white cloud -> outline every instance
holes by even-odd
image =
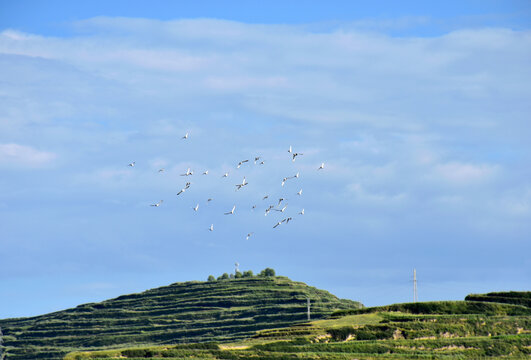
[[[450,162],[436,165],[433,170],[433,176],[437,179],[441,179],[449,183],[459,185],[477,184],[492,178],[498,172],[498,166],[486,164],[474,164],[455,162]]]
[[[13,165],[17,167],[31,167],[29,168],[41,167],[50,164],[56,157],[55,153],[44,151],[40,151],[32,147],[13,143],[9,143],[7,144],[0,144],[0,165]]]

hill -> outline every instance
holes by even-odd
[[[442,302],[410,303],[335,312],[330,318],[295,325],[284,328],[261,330],[248,339],[228,344],[191,344],[166,347],[132,348],[102,352],[69,354],[67,360],[103,359],[111,357],[132,358],[203,359],[331,359],[470,359],[489,358],[522,359],[531,357],[531,309],[520,305],[469,301],[444,301]]]
[[[484,294],[471,294],[466,297],[465,300],[470,301],[474,301],[491,302],[513,304],[517,305],[521,305],[531,307],[531,292],[518,292],[512,291],[510,292],[495,292]]]
[[[60,359],[68,352],[75,350],[131,346],[142,344],[169,344],[214,341],[225,342],[246,338],[263,329],[289,326],[306,320],[306,296],[312,299],[312,318],[323,318],[335,310],[362,307],[360,303],[349,300],[341,300],[329,293],[283,277],[254,276],[250,277],[203,282],[177,283],[139,293],[122,296],[98,303],[84,304],[71,309],[34,317],[0,320],[0,325],[4,334],[4,344],[9,359]]]

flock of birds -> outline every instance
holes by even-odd
[[[265,210],[264,215],[267,216],[273,211],[274,211],[284,214],[287,208],[286,198],[280,197],[277,203],[268,206]],[[298,157],[303,155],[303,153],[295,152],[290,145],[287,151],[290,155],[291,161],[295,162]],[[294,219],[292,216],[288,216],[275,223],[272,227],[275,229],[283,224],[287,224]],[[299,171],[295,175],[284,177],[280,183],[281,187],[284,187],[287,181],[293,179],[297,179],[301,176]],[[192,182],[190,181],[186,181],[185,186],[175,195],[179,196],[191,188]],[[237,192],[249,184],[244,175],[242,182],[235,185]],[[260,156],[256,156],[254,159],[254,165],[264,165],[265,161]],[[194,176],[194,171],[189,167],[181,176],[186,177]],[[238,162],[236,168],[239,169],[245,164],[250,162],[249,158]],[[224,212],[224,215],[235,215],[236,205],[234,205],[230,211]],[[157,202],[149,205],[152,207],[160,207],[165,201],[161,200]],[[316,170],[319,171],[324,169],[326,163],[322,162]],[[190,137],[188,132],[180,139],[187,141]],[[255,232],[248,232],[245,239],[248,240]],[[220,178],[229,178],[229,172],[225,172]],[[191,208],[196,212],[200,209],[198,204]],[[135,160],[127,165],[132,168],[136,165]],[[210,232],[214,231],[214,224],[211,224],[208,229]],[[205,170],[202,174],[202,176],[209,175],[209,170]],[[302,188],[295,194],[298,196],[302,196]],[[157,173],[164,173],[166,169],[160,168]],[[304,208],[298,212],[298,215],[304,215]],[[269,195],[267,194],[261,199],[264,200],[269,199]],[[256,209],[257,205],[252,205],[252,211]],[[213,198],[208,198],[206,202],[211,202]]]

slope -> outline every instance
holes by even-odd
[[[531,309],[518,305],[485,302],[459,301],[396,304],[356,310],[338,311],[328,318],[283,328],[262,330],[246,340],[227,344],[191,344],[168,347],[158,347],[127,349],[90,353],[74,353],[67,356],[68,360],[102,359],[110,357],[130,358],[207,359],[365,359],[467,359],[490,358],[522,359],[531,356]]]
[[[320,319],[337,309],[358,308],[362,304],[348,300],[341,300],[329,293],[283,277],[256,277],[204,282],[194,282],[178,283],[97,303],[90,303],[66,310],[35,317],[0,320],[0,325],[4,333],[4,343],[9,359],[61,358],[65,353],[76,349],[101,348],[140,344],[172,344],[185,342],[232,341],[250,336],[257,330],[287,326],[306,320],[306,295],[312,299],[312,316]]]

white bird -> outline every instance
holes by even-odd
[[[209,231],[213,231],[214,229],[214,227],[212,223],[209,229]]]
[[[293,176],[293,178],[299,178],[300,174],[301,173],[297,172],[296,175]]]
[[[287,217],[289,218],[285,219],[286,220],[286,224],[289,223],[290,220],[291,222],[292,218],[293,217]]]
[[[193,209],[194,211],[198,211],[199,205],[200,204],[196,204],[195,208],[194,206]]]
[[[189,133],[188,132],[180,139],[187,139],[189,137]]]
[[[282,222],[278,222],[272,227],[275,228],[282,224]]]
[[[238,184],[234,185],[238,188],[235,190],[238,190],[242,188],[244,186],[248,184],[248,182],[246,182],[246,178],[244,176],[242,183],[240,184]]]
[[[284,178],[283,179],[281,185],[283,187],[288,178],[286,177]]]
[[[258,164],[260,165],[264,165],[265,161],[262,161]]]
[[[133,167],[135,166],[135,162],[133,160],[133,162],[128,164],[128,166]]]
[[[243,160],[239,162],[237,166],[237,168],[240,168],[242,164],[243,164],[249,161],[250,160]]]
[[[302,189],[300,189],[296,194],[300,196],[302,193]]]
[[[258,160],[260,160],[261,157],[259,156],[254,158],[254,163],[256,164]]]
[[[292,162],[294,162],[297,156],[303,155],[303,153],[293,153],[292,156]]]
[[[208,172],[210,171],[206,170],[205,170],[202,175],[208,175]]]
[[[163,200],[161,200],[157,203],[152,204],[149,206],[158,207],[162,204]]]
[[[256,205],[253,205],[252,208],[253,212],[255,208],[256,210]]]
[[[276,211],[282,212],[282,213],[286,210],[287,206],[286,204],[282,209],[278,210],[279,209],[273,209]]]
[[[162,168],[157,171],[160,173],[161,173],[165,171],[165,170],[166,169]]]
[[[281,202],[285,200],[284,198],[279,198],[278,205],[277,205],[278,207],[281,203]]]
[[[227,173],[224,173],[222,177],[228,177],[229,176],[229,172],[225,172]]]
[[[265,210],[265,212],[264,216],[267,216],[269,213],[271,209],[269,208]]]
[[[299,215],[304,215],[304,208],[300,211],[302,212],[299,212]]]
[[[248,239],[252,236],[253,232],[251,232],[247,234],[246,239],[246,240],[250,240]]]
[[[177,194],[178,195],[179,195],[185,192],[186,190],[186,188],[184,188],[180,190]]]
[[[324,163],[325,162],[321,163],[320,167],[316,170],[319,170],[324,169]]]
[[[288,153],[292,153],[292,147],[290,144],[288,151]]]
[[[188,168],[185,174],[181,174],[180,176],[188,176],[193,175],[193,171],[190,170],[190,168]]]
[[[235,209],[235,205],[234,205],[231,211],[223,214],[227,215],[231,215],[234,214]]]
[[[185,185],[185,189],[188,189],[190,187],[191,183],[192,182],[187,182]]]

